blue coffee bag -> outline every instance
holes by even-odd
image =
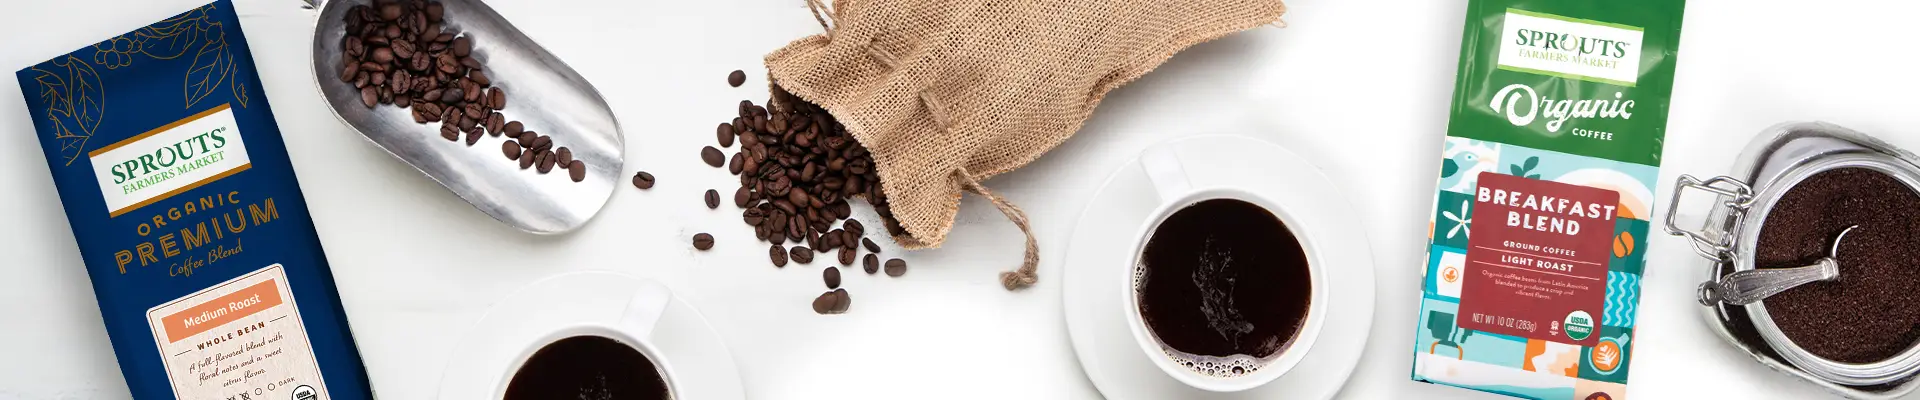
[[[254,64],[231,1],[221,0],[18,71],[26,103],[95,291],[116,357],[133,395],[140,398],[219,399],[367,399],[372,395],[325,257]]]

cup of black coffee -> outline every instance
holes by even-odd
[[[1326,312],[1322,273],[1316,267],[1314,248],[1296,221],[1267,196],[1231,187],[1194,187],[1178,157],[1169,149],[1148,149],[1140,161],[1162,203],[1137,233],[1125,305],[1133,336],[1147,356],[1168,375],[1189,386],[1208,391],[1231,392],[1253,389],[1277,379],[1300,362],[1314,342]]]
[[[661,400],[677,398],[671,365],[648,339],[671,299],[670,291],[656,283],[649,282],[648,286],[638,291],[628,305],[621,319],[616,324],[583,324],[561,328],[530,343],[507,371],[496,392],[505,400],[583,399],[618,399]]]

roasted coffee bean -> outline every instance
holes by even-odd
[[[527,151],[523,151],[519,160],[519,165],[520,169],[524,170],[528,169],[536,164],[537,155],[529,150]]]
[[[505,136],[517,138],[524,132],[524,125],[519,121],[507,122],[503,127]]]
[[[811,303],[812,309],[818,314],[824,315],[833,314],[834,307],[839,303],[839,298],[835,292],[829,291],[817,297]]]
[[[354,82],[360,71],[358,63],[350,62],[345,62],[341,73],[340,74],[340,78],[343,82],[350,83]],[[358,38],[352,38],[356,40]]]
[[[478,84],[484,86],[489,86],[493,83],[488,76],[482,71],[475,70],[477,71],[472,71],[468,74],[468,78]]]
[[[841,273],[838,268],[830,268],[832,267],[823,269],[823,280],[829,290],[839,288],[842,282]]]
[[[538,152],[536,162],[538,162],[537,171],[542,174],[549,173],[553,168],[557,157],[553,156],[551,152]]]
[[[496,110],[501,110],[505,109],[507,103],[505,90],[495,87],[488,90],[488,106]]]
[[[538,136],[532,140],[530,147],[537,151],[541,151],[543,152],[551,150],[552,146],[552,141],[551,136]]]
[[[721,147],[731,147],[735,141],[736,135],[731,124],[721,123],[716,128],[716,138]]]
[[[829,313],[834,314],[842,314],[850,310],[851,301],[850,294],[843,288],[839,288],[830,293],[834,296],[834,304],[829,308]]]
[[[746,76],[743,70],[735,70],[728,75],[728,84],[733,87],[739,87],[745,82]]]
[[[558,158],[558,164],[570,166],[575,160],[571,150],[566,147],[560,147],[554,150]]]
[[[842,241],[842,247],[848,250],[857,250],[860,246],[859,240],[855,239],[858,237],[849,232],[845,231],[841,231]]]
[[[841,236],[839,234],[839,230],[827,232],[821,235],[820,246],[815,247],[825,250],[828,249],[832,249],[840,247]]]
[[[655,178],[652,174],[642,171],[636,173],[632,179],[632,184],[639,189],[649,189],[653,187],[655,183]]]
[[[891,277],[898,277],[904,275],[907,270],[907,263],[900,259],[896,258],[885,261],[884,267],[886,274]]]
[[[396,2],[390,2],[378,7],[378,13],[379,19],[383,21],[394,21],[398,19],[402,16],[402,5]]]
[[[868,238],[862,238],[861,240],[864,247],[869,251],[875,253],[881,252],[881,248],[873,241]]]
[[[378,90],[373,87],[365,87],[361,89],[361,98],[363,105],[370,109],[374,107],[378,104]]]
[[[452,124],[444,124],[443,122],[441,129],[441,134],[443,138],[449,141],[458,141],[461,134],[460,128]]]
[[[394,59],[395,54],[390,47],[378,47],[371,52],[370,61],[381,64],[390,64]]]
[[[874,254],[866,254],[863,260],[863,268],[865,272],[871,275],[877,273],[880,268],[880,264],[878,256]]]
[[[721,151],[711,146],[702,148],[701,155],[702,160],[711,167],[721,167],[726,158]]]
[[[748,207],[752,201],[751,194],[751,190],[745,187],[737,188],[734,198],[734,202],[737,207],[744,208]]]
[[[521,147],[532,148],[534,141],[540,137],[539,133],[528,131],[530,132],[525,132],[516,138],[516,140]]]
[[[466,118],[474,120],[478,120],[486,117],[487,113],[481,104],[474,103],[467,103],[462,109]]]
[[[837,219],[848,219],[851,215],[851,210],[850,205],[844,202],[836,202],[836,203],[829,205],[829,209]],[[837,187],[832,189],[838,189]]]
[[[502,135],[504,127],[506,123],[503,115],[499,114],[497,111],[488,115],[485,119],[486,130],[492,135],[496,137]]]
[[[788,261],[788,252],[778,244],[775,244],[770,247],[769,256],[772,263],[777,267],[783,267],[787,265]]]
[[[522,148],[518,146],[514,143],[509,141],[510,142],[502,142],[502,151],[507,158],[511,160],[516,160],[520,157]]]
[[[738,175],[742,173],[744,169],[744,156],[740,153],[735,153],[731,158],[728,164],[729,171],[731,174]]]
[[[433,58],[420,54],[416,54],[410,61],[407,66],[409,70],[416,72],[425,72],[433,66]],[[436,44],[435,46],[440,46]]]
[[[802,246],[796,246],[791,249],[789,256],[795,262],[802,264],[809,264],[813,259],[814,255],[812,249]]]
[[[720,197],[717,191],[713,189],[710,189],[705,192],[704,196],[705,204],[711,209],[717,209],[720,203]]]
[[[567,167],[570,179],[574,182],[582,182],[586,177],[587,169],[584,163],[579,160],[572,160]]]
[[[457,57],[466,57],[471,54],[472,44],[471,36],[466,36],[462,35],[454,39],[451,46],[451,54]]]
[[[693,236],[692,241],[694,248],[704,251],[705,250],[709,250],[714,245],[714,240],[713,236],[707,233],[698,233]]]
[[[857,220],[852,220],[850,219],[845,222],[842,227],[851,237],[856,237],[856,238],[864,236],[865,230],[864,225]],[[837,204],[845,204],[844,202]]]
[[[838,260],[842,266],[850,266],[855,262],[857,254],[857,250],[843,247],[838,251]]]
[[[410,59],[414,57],[416,48],[412,42],[407,40],[398,40],[392,42],[390,47],[392,52],[392,55],[400,59]]]
[[[465,143],[468,146],[472,146],[477,143],[480,138],[485,135],[483,129],[479,127],[474,127],[467,131]]]

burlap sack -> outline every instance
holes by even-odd
[[[1277,22],[1286,9],[1280,0],[841,0],[825,6],[820,0],[806,0],[827,33],[800,39],[764,57],[773,80],[790,93],[828,109],[873,154],[888,202],[906,232],[894,239],[909,250],[939,246],[952,226],[963,190],[988,198],[1027,235],[1024,263],[1018,270],[1002,273],[1002,283],[1012,291],[1036,282],[1037,246],[1024,212],[980,185],[981,181],[1027,164],[1073,135],[1108,92],[1144,75],[1182,49],[1235,32]]]

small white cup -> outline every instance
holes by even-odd
[[[1307,355],[1324,323],[1327,298],[1319,252],[1299,220],[1277,205],[1276,201],[1256,193],[1229,187],[1194,188],[1182,162],[1169,146],[1150,148],[1141,155],[1141,164],[1153,185],[1161,204],[1135,235],[1132,263],[1126,269],[1127,277],[1118,282],[1125,285],[1123,307],[1135,340],[1143,352],[1166,374],[1190,387],[1213,392],[1238,392],[1260,387],[1282,376],[1294,367]],[[1147,326],[1140,312],[1136,279],[1143,278],[1134,273],[1146,245],[1160,225],[1175,212],[1203,201],[1214,199],[1232,199],[1254,204],[1273,214],[1294,234],[1306,256],[1311,286],[1306,320],[1278,356],[1270,357],[1255,371],[1235,377],[1219,377],[1204,375],[1177,362],[1162,350],[1162,345]]]
[[[651,337],[659,320],[672,300],[672,292],[659,283],[648,280],[635,293],[624,310],[620,320],[611,325],[599,323],[581,323],[560,328],[526,344],[496,385],[494,398],[503,398],[514,376],[537,351],[553,343],[567,338],[583,336],[597,336],[611,339],[635,349],[651,362],[666,384],[669,392],[668,398],[678,398],[676,377],[671,364],[652,342]]]

